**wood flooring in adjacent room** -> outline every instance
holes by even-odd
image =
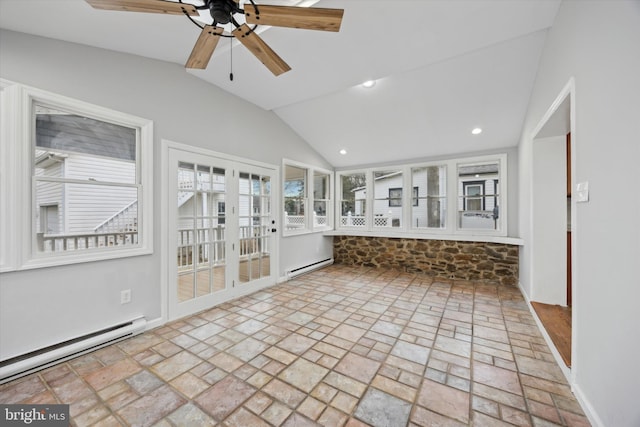
[[[571,307],[564,307],[557,305],[545,304],[537,302],[530,302],[548,334],[565,363],[567,367],[571,367],[571,333],[572,318]]]

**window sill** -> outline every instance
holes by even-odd
[[[399,238],[434,240],[463,241],[476,242],[497,243],[524,246],[524,240],[516,237],[512,237],[489,235],[455,234],[437,234],[433,233],[429,234],[423,233],[398,232],[390,231],[382,231],[346,230],[342,229],[340,230],[328,230],[324,232],[324,236],[359,236],[376,237]]]
[[[285,231],[282,233],[282,237],[285,238],[297,236],[313,234],[322,233],[333,231],[333,230],[327,227],[323,227],[325,228],[316,228],[312,230],[308,229],[290,230]]]
[[[14,271],[29,270],[34,269],[51,267],[100,261],[134,257],[153,254],[153,250],[146,247],[114,250],[103,250],[89,251],[82,253],[71,253],[55,256],[51,256],[41,255],[30,259],[12,270]]]

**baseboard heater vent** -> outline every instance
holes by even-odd
[[[286,275],[288,280],[289,280],[295,277],[312,271],[323,267],[329,265],[333,264],[334,261],[332,257],[328,259],[323,260],[301,267],[297,268],[287,271]]]
[[[146,326],[146,320],[143,316],[124,323],[120,324],[73,339],[22,355],[0,362],[0,384],[5,383],[89,352],[142,333]]]

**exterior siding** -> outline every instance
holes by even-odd
[[[71,234],[94,233],[96,227],[138,199],[137,188],[132,187],[108,186],[92,184],[92,182],[136,183],[135,163],[133,162],[75,154],[70,154],[61,162],[57,162],[45,168],[37,168],[35,173],[39,176],[59,177],[69,179],[86,180],[87,184],[69,183],[53,183],[43,182],[38,184],[36,216],[39,224],[42,224],[40,216],[40,206],[57,205],[60,221],[58,229],[60,233]]]
[[[67,184],[67,202],[66,229],[67,233],[93,233],[95,228],[136,200],[138,196],[136,188],[111,186],[94,185],[89,184]],[[70,155],[66,162],[66,178],[73,179],[94,180],[100,182],[135,183],[136,179],[135,163],[126,161],[79,155]]]
[[[64,186],[58,183],[44,182],[40,182],[37,186],[37,191],[35,215],[38,232],[49,232],[62,231],[63,229],[65,214],[65,209],[64,196],[65,198]],[[36,168],[35,171],[36,176],[54,177],[59,178],[63,176],[64,172],[64,161],[58,161],[45,168]],[[43,207],[48,206],[53,206],[57,206],[58,215],[56,223],[52,224],[53,217],[49,216],[47,230],[43,229],[43,225],[46,220],[41,217],[43,213]]]

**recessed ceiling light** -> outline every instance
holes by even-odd
[[[366,88],[371,88],[375,86],[376,85],[376,81],[374,80],[369,80],[362,83],[362,86]]]
[[[478,127],[474,128],[471,132],[473,135],[477,135],[481,133],[482,133],[482,129]]]
[[[346,149],[342,149],[338,152],[342,155],[346,155],[347,152]]]

